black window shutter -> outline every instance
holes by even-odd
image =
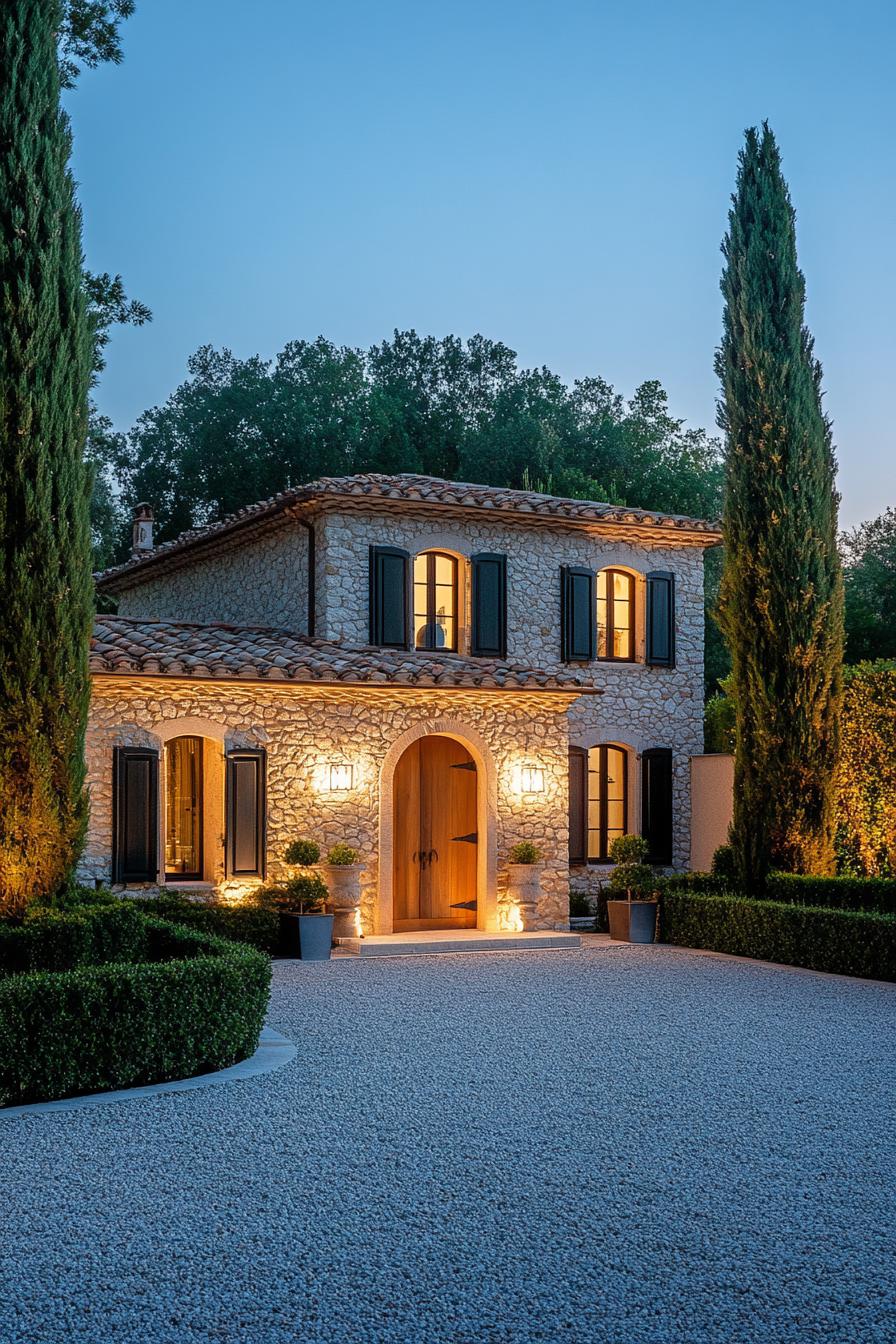
[[[672,862],[673,822],[673,775],[672,770],[673,754],[670,748],[653,748],[642,753],[642,834],[649,844],[649,861],[659,864],[667,864]]]
[[[563,566],[561,570],[561,657],[566,662],[594,660],[596,652],[596,622],[595,573],[588,569]]]
[[[158,783],[159,761],[158,752],[148,748],[117,747],[114,751],[113,824],[113,881],[120,884],[157,881],[159,845]]]
[[[408,583],[409,553],[399,548],[371,545],[369,562],[370,590],[369,614],[370,618],[370,643],[382,647],[407,648],[409,643],[409,587]]]
[[[586,863],[587,847],[586,843],[587,785],[588,781],[587,760],[587,752],[580,748],[569,748],[569,864],[582,864]]]
[[[471,606],[472,610],[471,635],[471,654],[475,656],[501,658],[506,658],[506,557],[500,554],[483,553],[471,556]]]
[[[654,571],[647,574],[646,659],[647,664],[658,666],[675,667],[675,575],[667,571]]]
[[[230,877],[261,877],[265,876],[266,836],[266,754],[263,748],[234,749],[226,756],[226,833],[225,837],[226,875]]]

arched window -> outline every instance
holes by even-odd
[[[628,832],[628,782],[629,754],[624,748],[609,744],[601,744],[586,750],[576,747],[570,749],[569,822],[570,863],[608,862],[611,845],[616,838]]]
[[[184,736],[171,739],[165,745],[165,875],[167,880],[201,880],[203,873],[203,738],[194,736]]]
[[[624,571],[610,568],[599,571],[597,578],[597,644],[598,658],[604,660],[633,661],[635,656],[635,577]]]
[[[457,561],[453,556],[437,551],[420,552],[414,559],[414,599],[413,606],[414,628],[414,644],[417,649],[457,651]]]

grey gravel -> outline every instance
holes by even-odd
[[[94,1109],[0,1119],[5,1189],[0,1228],[1,1344],[233,1341],[260,1344],[606,1341],[615,1344],[788,1344],[792,1341],[881,1342],[896,1339],[896,1269],[894,1265],[893,988],[665,949],[600,946],[575,951],[277,964],[270,1024],[298,1043],[296,1059],[269,1076]]]

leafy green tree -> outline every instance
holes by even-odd
[[[0,630],[0,898],[7,909],[20,910],[29,899],[51,897],[71,870],[82,842],[86,816],[83,745],[89,697],[87,658],[92,611],[87,471],[83,459],[92,342],[81,269],[81,223],[68,164],[72,145],[68,122],[59,105],[60,79],[55,43],[61,17],[58,0],[9,0],[0,10],[0,145],[0,487],[0,540],[3,570]]]
[[[821,407],[821,372],[804,319],[805,283],[797,263],[795,218],[773,134],[768,126],[746,132],[723,252],[726,260],[721,285],[725,303],[722,340],[715,364],[723,387],[719,422],[726,434],[725,563],[720,599],[720,620],[732,657],[732,690],[738,706],[732,844],[739,875],[749,884],[761,884],[771,866],[797,872],[826,873],[833,868],[833,773],[836,764],[843,636],[842,579],[837,551],[837,502],[831,428]]]
[[[848,663],[896,657],[896,509],[889,508],[880,516],[841,536],[841,549],[844,565],[845,595],[846,655]]]
[[[61,87],[68,89],[74,87],[82,67],[93,68],[105,62],[120,63],[123,58],[118,25],[135,12],[135,0],[63,0],[60,10],[60,22],[58,30],[58,49]]]

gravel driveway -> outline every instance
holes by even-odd
[[[584,951],[277,964],[270,1023],[299,1043],[295,1061],[268,1077],[75,1112],[0,1120],[5,1188],[0,1227],[1,1344],[150,1344],[218,1340],[266,1344],[606,1341],[613,1344],[783,1344],[790,1341],[877,1344],[896,1339],[893,1183],[894,989],[664,949],[592,946]]]

